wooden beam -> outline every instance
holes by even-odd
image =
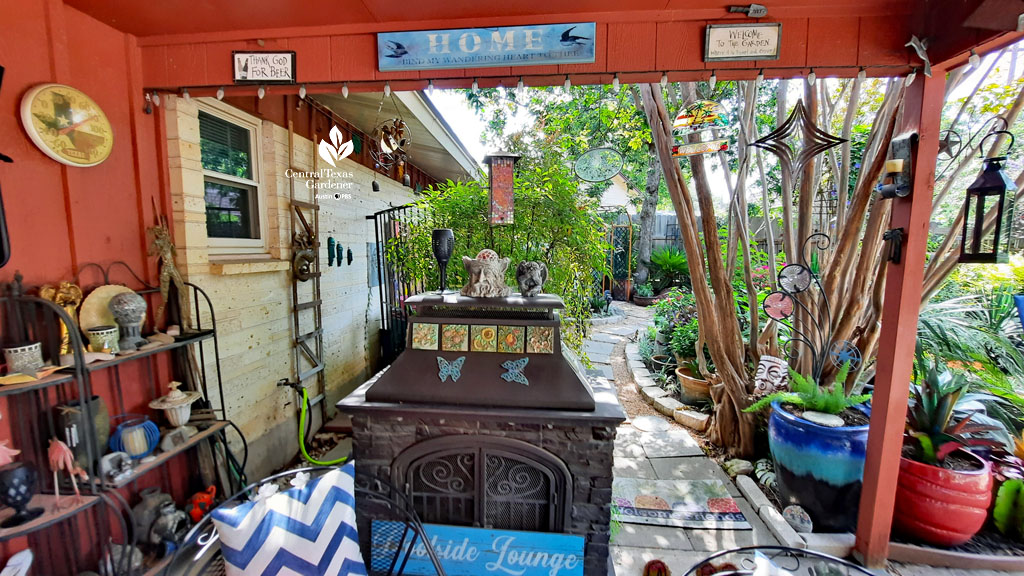
[[[898,264],[888,263],[870,427],[854,554],[869,568],[883,567],[887,556],[907,407],[923,281],[924,268],[945,81],[944,74],[936,74],[930,79],[921,74],[906,91],[900,134],[918,132],[920,139],[913,156],[913,188],[910,197],[893,199],[890,228],[904,228],[903,256]]]

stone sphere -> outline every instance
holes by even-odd
[[[111,312],[119,325],[138,325],[142,323],[147,309],[147,303],[143,297],[134,292],[124,292],[115,296],[110,300],[109,307]]]

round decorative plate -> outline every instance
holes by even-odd
[[[779,273],[779,285],[786,291],[792,293],[799,293],[808,289],[812,281],[812,276],[810,270],[804,266],[799,264],[791,264],[784,267]]]
[[[763,302],[763,308],[766,314],[771,318],[777,320],[781,320],[789,317],[793,314],[794,308],[794,304],[791,296],[782,292],[773,292],[766,297]]]
[[[84,299],[79,312],[79,326],[84,335],[88,336],[88,329],[100,326],[114,326],[118,325],[109,307],[111,299],[118,294],[134,291],[123,285],[104,285],[95,289]]]
[[[24,128],[33,142],[47,155],[57,161],[68,165],[82,167],[94,166],[106,160],[112,150],[114,138],[112,127],[103,111],[92,99],[82,92],[69,86],[58,84],[42,84],[30,89],[23,98],[21,104],[21,117]]]
[[[623,155],[615,149],[604,147],[589,149],[578,157],[574,166],[574,170],[578,178],[588,182],[600,182],[605,181],[615,176],[621,171],[623,164]]]

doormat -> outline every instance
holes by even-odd
[[[620,522],[672,526],[688,528],[707,528],[749,530],[751,526],[721,480],[653,480],[629,478],[616,478],[613,482],[612,492],[614,508],[612,518]]]

